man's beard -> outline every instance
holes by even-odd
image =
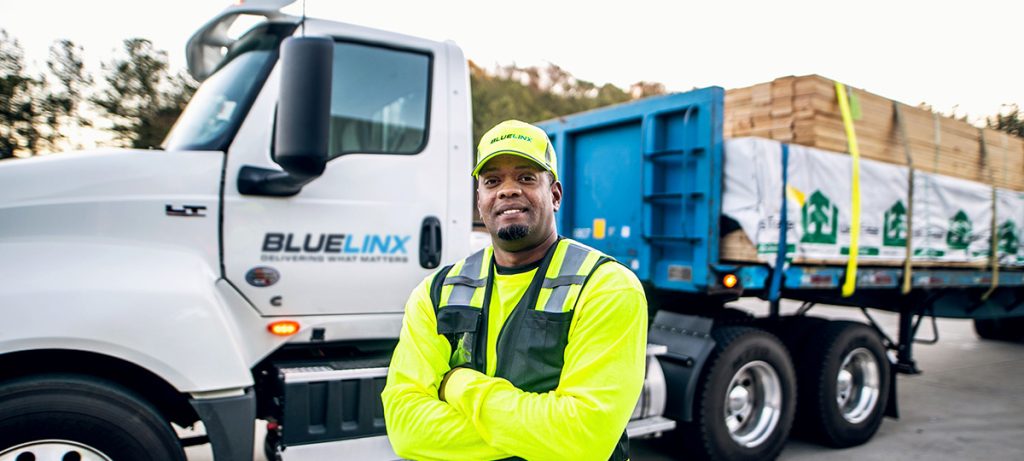
[[[497,233],[498,238],[508,241],[513,241],[525,238],[529,232],[529,227],[522,224],[514,224],[499,229]]]

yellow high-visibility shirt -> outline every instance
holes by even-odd
[[[382,397],[388,436],[397,455],[414,460],[488,460],[519,457],[532,461],[557,460],[607,460],[623,432],[642,389],[646,364],[647,306],[642,286],[633,273],[616,262],[599,265],[581,292],[571,324],[559,384],[555,390],[540,394],[521,391],[505,379],[493,377],[497,359],[496,342],[502,327],[537,270],[508,275],[496,274],[488,315],[487,374],[461,367],[451,374],[445,388],[446,403],[438,399],[438,388],[449,367],[451,347],[444,335],[438,335],[435,311],[429,297],[430,276],[413,291],[407,303],[400,340],[394,352]]]

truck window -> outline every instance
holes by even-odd
[[[428,101],[431,58],[429,54],[348,42],[336,42],[334,52],[329,154],[331,158],[351,153],[416,154],[426,145],[426,131],[428,124]]]
[[[215,72],[203,82],[164,141],[164,148],[168,150],[225,150],[230,143],[241,122],[264,82],[277,58],[279,43],[294,29],[294,25],[267,24],[256,27],[248,32],[228,49],[224,59]]]

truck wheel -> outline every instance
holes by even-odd
[[[88,377],[71,375],[50,375],[46,376],[23,378],[0,385],[0,461],[40,460],[125,461],[185,461],[184,452],[169,424],[162,419],[153,408],[128,390],[114,384]]]
[[[712,330],[712,336],[717,344],[702,375],[702,384],[695,395],[693,423],[681,427],[687,458],[691,453],[710,460],[752,461],[775,459],[784,447],[795,413],[795,373],[788,352],[776,337],[765,331],[754,328],[733,326]]]
[[[833,320],[811,335],[797,356],[800,395],[797,412],[798,432],[813,440],[829,446],[840,448],[863,444],[876,433],[883,419],[889,393],[891,368],[883,346],[877,332],[860,323]]]
[[[1024,341],[1024,318],[1004,318],[1002,319],[974,319],[974,325],[975,331],[980,338],[991,340],[1010,341]]]

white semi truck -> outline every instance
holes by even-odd
[[[472,217],[470,84],[466,59],[458,46],[340,23],[285,15],[271,1],[232,5],[192,35],[187,48],[190,72],[203,83],[159,151],[105,150],[0,163],[0,459],[184,460],[184,446],[210,443],[216,461],[253,459],[255,421],[267,420],[266,452],[271,459],[396,459],[386,436],[380,396],[391,352],[399,335],[406,296],[425,275],[470,253]],[[875,433],[884,414],[895,414],[894,368],[913,371],[911,310],[902,323],[899,342],[887,341],[876,327],[801,317],[756,319],[721,306],[741,294],[765,295],[770,268],[721,265],[713,254],[699,265],[662,264],[658,257],[701,239],[697,236],[657,235],[623,226],[617,235],[627,243],[639,238],[658,255],[625,247],[617,257],[643,276],[653,307],[649,366],[644,391],[628,430],[630,437],[661,434],[678,443],[680,453],[712,459],[758,460],[776,457],[794,421],[816,427],[821,440],[840,447],[863,443]],[[665,104],[711,104],[683,114],[653,107],[649,140],[657,139],[661,113],[667,128],[715,111],[716,91],[667,98]],[[563,134],[586,127],[575,139],[602,132],[586,116],[554,130],[560,155],[576,163]],[[824,271],[782,286],[800,300],[800,280],[809,280],[812,299],[830,299]],[[227,29],[242,15],[264,18],[246,33],[233,39]],[[707,170],[709,192],[689,192],[688,198],[720,194],[720,170]],[[662,146],[647,155],[654,163],[691,152]],[[188,427],[202,421],[206,435],[181,438],[172,426]],[[820,400],[796,400],[797,384],[818,387]],[[641,202],[654,209],[673,195],[655,192]],[[603,238],[595,226],[574,229],[575,238]],[[670,289],[702,290],[699,298],[676,297]],[[717,240],[717,207],[704,225]],[[898,364],[891,364],[884,345],[899,352]],[[721,147],[698,147],[693,155],[713,152]],[[569,215],[587,208],[578,202]]]

